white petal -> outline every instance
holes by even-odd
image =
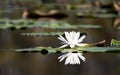
[[[71,37],[71,41],[74,41],[74,38],[76,33],[73,31],[72,31],[70,35]]]
[[[62,45],[61,47],[58,48],[64,48],[68,46],[68,44],[64,44],[66,45]]]
[[[72,59],[72,64],[76,64],[76,60],[75,62],[76,58],[76,55],[72,53],[73,55],[71,61]]]
[[[69,54],[65,61],[65,65],[69,64],[71,60],[72,57],[70,52]]]
[[[73,62],[72,58],[73,59],[72,55],[70,59],[69,58],[69,63],[67,64],[72,64]]]
[[[74,32],[73,38],[73,42],[74,44],[78,43],[78,41],[80,34],[79,32],[75,33]]]
[[[60,62],[64,60],[65,58],[66,57],[62,57],[59,61]]]
[[[74,59],[75,64],[80,64],[80,60],[78,56],[76,55],[78,54],[75,55],[73,61]]]
[[[69,42],[72,41],[70,34],[67,32],[65,32],[65,36],[68,42],[69,40]]]
[[[74,57],[73,53],[72,52],[70,64],[75,64]]]
[[[66,57],[67,55],[68,54],[64,54],[60,56],[57,58],[60,59],[63,57]]]
[[[60,42],[63,44],[68,44],[65,42]]]
[[[81,38],[80,36],[80,40],[79,38],[78,42],[82,42],[85,37],[87,36],[85,35],[84,34]]]
[[[85,44],[79,43],[81,44],[75,44],[78,46],[86,46],[86,44]]]
[[[59,62],[63,61],[68,55],[69,54],[64,54],[58,57],[59,60],[60,58]]]
[[[68,43],[68,42],[63,36],[59,35],[58,39],[66,43]]]
[[[64,54],[58,57],[59,60],[60,58],[59,62],[63,61],[66,57],[65,64],[65,65],[70,64],[80,64],[80,60],[81,58],[84,62],[86,59],[83,55],[82,57],[82,53],[73,53],[69,52],[71,53]]]
[[[76,46],[74,44],[70,44],[70,47],[73,48]]]
[[[84,61],[86,61],[86,59],[83,55],[82,57],[82,53],[78,53],[79,58],[83,60]]]

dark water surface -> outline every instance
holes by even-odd
[[[43,55],[38,52],[39,53],[29,53],[31,52],[25,53],[19,53],[15,52],[15,49],[22,48],[28,48],[40,46],[46,46],[59,47],[61,44],[59,40],[55,37],[51,36],[52,37],[40,36],[35,36],[37,37],[32,36],[28,37],[29,36],[22,36],[21,33],[26,32],[39,32],[66,31],[71,31],[69,28],[68,30],[62,29],[52,29],[36,28],[32,28],[34,29],[18,30],[13,30],[15,31],[7,30],[0,30],[0,51],[1,49],[0,56],[0,75],[118,75],[120,72],[120,54],[118,53],[85,53],[84,55],[87,59],[88,60],[84,63],[85,62],[81,62],[81,65],[64,65],[64,62],[60,63],[59,62],[57,58],[60,54],[52,53],[54,54]],[[106,40],[106,46],[109,45],[111,39],[113,38],[119,40],[120,40],[120,36],[119,38],[120,33],[118,29],[114,27],[114,20],[112,17],[111,19],[107,18],[74,18],[70,19],[65,19],[68,23],[73,24],[83,24],[100,25],[103,27],[101,28],[80,28],[75,31],[79,31],[87,33],[87,36],[83,42],[92,43],[104,40]]]
[[[99,25],[103,27],[101,28],[81,28],[74,30],[76,29],[53,29],[37,28],[22,30],[16,30],[12,31],[8,29],[6,30],[0,30],[0,71],[0,75],[119,75],[120,73],[120,54],[118,53],[85,53],[84,55],[87,59],[88,60],[84,63],[85,62],[81,62],[81,65],[64,65],[64,62],[60,63],[59,62],[57,58],[60,54],[52,53],[54,54],[43,55],[38,52],[39,53],[29,53],[31,52],[25,53],[19,53],[15,52],[15,49],[28,48],[40,46],[48,46],[57,47],[61,46],[61,44],[59,40],[55,37],[51,36],[52,37],[40,36],[35,36],[37,37],[31,36],[22,36],[21,33],[28,32],[48,32],[67,31],[71,31],[73,30],[87,33],[87,37],[85,38],[83,42],[89,43],[93,43],[98,42],[104,40],[106,40],[106,46],[110,45],[110,43],[111,39],[115,39],[120,40],[120,30],[116,27],[114,26],[115,18],[67,18],[63,20],[66,21],[71,24],[82,24]],[[5,17],[8,15],[3,14],[3,17]],[[11,18],[13,17],[11,14],[9,18]]]
[[[110,44],[111,39],[113,39],[120,40],[119,34],[120,36],[120,30],[117,28],[119,25],[115,27],[114,25],[115,19],[111,18],[68,18],[61,21],[65,21],[69,23],[69,24],[78,25],[92,25],[90,26],[98,25],[102,27],[100,28],[86,28],[70,29],[54,29],[38,28],[33,28],[22,30],[13,30],[13,31],[9,29],[3,30],[1,28],[0,33],[0,49],[5,51],[5,49],[7,50],[11,49],[22,48],[29,48],[39,46],[46,46],[59,47],[61,44],[59,40],[58,41],[57,36],[48,36],[50,37],[44,36],[23,36],[22,33],[27,33],[34,32],[38,33],[38,32],[42,33],[43,32],[56,32],[73,31],[78,31],[83,32],[87,34],[87,36],[84,40],[83,42],[88,43],[93,43],[98,42],[104,40],[106,40],[106,44],[104,45],[109,46]],[[12,51],[14,51],[13,49]]]
[[[1,57],[0,64],[0,75],[118,75],[120,72],[120,54],[106,53],[85,53],[84,55],[87,59],[88,60],[84,63],[85,62],[81,62],[81,65],[66,65],[65,67],[64,63],[59,63],[57,59],[57,57],[61,54],[56,54],[42,55],[39,53],[17,53],[7,52],[5,53],[0,53],[0,59]]]

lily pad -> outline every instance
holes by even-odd
[[[31,32],[33,33],[22,33],[23,36],[53,36],[64,35],[64,32],[38,32],[40,33],[36,32]],[[84,35],[88,35],[87,34],[83,32],[83,34],[81,31],[80,36]]]
[[[0,19],[0,29],[12,29],[10,28],[18,29],[27,28],[27,27],[29,24],[33,24],[34,23],[33,20],[20,19],[14,20],[4,19]]]
[[[115,16],[115,18],[119,15],[113,14],[93,14],[94,17],[103,18],[114,18]]]
[[[31,48],[21,49],[16,49],[16,52],[25,52],[23,51],[27,52],[25,51],[31,52],[38,51],[36,52],[41,52],[42,50],[46,50],[50,53],[57,53],[58,51],[63,53],[68,52],[75,52],[73,51],[80,52],[113,52],[120,53],[120,47],[82,47],[68,48],[56,48],[48,47],[44,47],[40,46],[42,47]]]
[[[100,28],[103,26],[97,25],[81,25],[83,24],[77,25],[72,25],[66,22],[62,21],[37,21],[25,19],[10,20],[8,19],[4,19],[0,20],[0,29],[8,29],[12,28],[16,29],[29,28],[34,28],[38,27],[42,28],[55,29],[71,29],[86,28]]]
[[[111,46],[120,46],[120,41],[118,40],[112,39],[111,42]]]
[[[52,36],[63,35],[65,33],[61,32],[50,32],[38,33],[33,32],[31,33],[22,33],[22,35],[29,36]]]

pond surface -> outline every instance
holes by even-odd
[[[43,55],[38,52],[39,53],[29,53],[31,52],[25,53],[19,53],[15,52],[15,49],[29,48],[33,48],[39,46],[48,46],[57,47],[61,46],[61,44],[59,40],[58,40],[56,36],[49,36],[51,37],[43,36],[25,36],[21,35],[21,33],[37,32],[50,32],[69,31],[73,31],[73,30],[82,32],[87,33],[87,37],[85,38],[83,42],[89,43],[93,43],[98,42],[104,40],[106,40],[106,46],[109,46],[110,44],[111,39],[115,39],[120,40],[120,30],[114,24],[117,18],[76,18],[72,17],[74,18],[68,18],[61,20],[70,23],[68,24],[73,24],[77,25],[78,24],[100,25],[102,27],[100,28],[89,28],[69,29],[56,29],[40,28],[36,28],[21,30],[16,30],[12,31],[9,29],[5,29],[7,30],[0,29],[0,71],[0,75],[116,75],[120,74],[120,54],[118,53],[85,53],[84,55],[87,59],[87,61],[85,63],[83,62],[82,61],[80,65],[64,65],[64,62],[60,63],[59,62],[57,58],[62,54],[51,53],[53,54]],[[38,20],[36,21],[41,21],[42,19],[42,18]],[[49,21],[51,20],[50,18]],[[119,22],[118,25],[119,27]]]
[[[57,37],[58,36],[48,36],[50,37],[46,36],[23,36],[22,33],[30,33],[34,32],[38,33],[49,32],[56,32],[73,31],[80,31],[82,33],[86,33],[87,35],[87,36],[84,40],[83,42],[88,43],[94,43],[104,40],[106,40],[106,44],[104,45],[109,46],[110,44],[111,39],[113,39],[120,40],[119,34],[120,36],[120,30],[118,28],[119,24],[119,22],[117,26],[114,25],[116,19],[112,18],[65,18],[67,19],[59,20],[65,22],[66,22],[72,25],[82,25],[86,26],[86,27],[75,29],[59,29],[39,28],[41,27],[34,28],[30,28],[22,30],[17,29],[15,30],[5,29],[1,29],[0,32],[1,36],[0,34],[1,43],[0,41],[0,47],[2,51],[2,48],[5,52],[5,49],[9,51],[9,50],[18,48],[29,48],[39,46],[48,46],[57,47],[61,46],[61,44]],[[59,21],[54,19],[50,20],[52,19],[48,19],[46,20],[50,22],[53,21]],[[99,25],[101,27],[97,28],[91,27],[95,25]],[[38,21],[44,20],[42,19],[38,19],[40,20],[35,20]],[[89,25],[91,26],[87,28],[86,28],[88,24]],[[11,50],[13,51],[15,50]],[[44,19],[45,20],[45,17]]]

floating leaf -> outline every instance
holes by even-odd
[[[14,29],[12,28],[16,29],[20,29],[27,28],[27,27],[29,24],[33,24],[34,23],[33,20],[20,19],[16,20],[2,19],[0,19],[0,29]]]
[[[78,25],[78,28],[101,28],[103,26],[97,25]]]
[[[116,52],[114,51],[119,52],[120,52],[120,47],[88,47],[82,48],[80,47],[76,49],[88,52]]]
[[[120,46],[120,41],[113,39],[111,41],[111,46]]]
[[[35,24],[27,26],[29,27],[27,28],[31,28],[38,27],[45,28],[58,29],[64,29],[69,28],[70,30],[70,28],[74,29],[78,27],[77,26],[71,25],[67,23],[63,22],[59,23],[61,22],[36,22]]]
[[[25,51],[32,52],[36,52],[34,51],[41,52],[43,50],[45,50],[50,53],[57,53],[58,51],[63,53],[68,52],[75,52],[73,51],[80,52],[118,52],[119,54],[120,50],[120,47],[82,47],[68,48],[59,48],[45,47],[35,47],[37,48],[32,48],[20,49],[16,49],[17,52],[25,52],[23,51],[27,52]]]
[[[93,14],[94,17],[105,18],[111,18],[119,16],[114,14],[110,14],[106,13],[108,14]]]
[[[101,18],[109,18],[118,17],[118,15],[111,12],[110,13],[111,9],[106,9],[98,8],[94,7],[96,8],[91,8],[87,9],[89,8],[82,8],[84,7],[77,9],[75,10],[76,16],[81,17],[88,17]],[[93,12],[93,10],[94,10],[94,11]]]
[[[41,32],[39,33],[34,32],[30,33],[22,33],[22,35],[27,36],[54,36],[63,35],[65,33],[63,32]],[[88,35],[85,33],[81,33],[80,35],[82,36],[83,35]]]
[[[62,35],[65,33],[61,32],[50,32],[38,33],[32,32],[34,33],[22,33],[22,35],[29,36],[51,36]]]
[[[115,18],[119,15],[108,13],[104,13],[100,14],[99,12],[99,14],[95,13],[87,13],[81,12],[80,14],[80,12],[76,14],[78,17],[87,17],[100,18],[114,18],[115,16]]]
[[[41,47],[43,46],[39,47],[33,48],[19,49],[16,49],[17,52],[26,52],[26,51],[30,52],[28,51],[33,52],[41,52],[42,50],[46,50],[50,53],[51,53],[59,51],[59,48],[46,47]]]
[[[58,29],[69,29],[67,28],[72,29],[85,28],[101,28],[103,26],[97,25],[77,25],[63,24],[41,24],[43,25],[39,24],[35,24],[37,25],[29,25],[28,28],[39,27],[45,28]]]
[[[16,29],[31,28],[41,27],[42,28],[47,28],[51,29],[49,28],[54,29],[69,29],[67,28],[71,29],[86,28],[100,28],[103,26],[97,25],[72,25],[67,23],[63,21],[38,21],[23,19],[11,20],[7,19],[3,19],[1,20],[0,21],[0,29],[10,29],[10,28],[14,29],[12,28]]]

